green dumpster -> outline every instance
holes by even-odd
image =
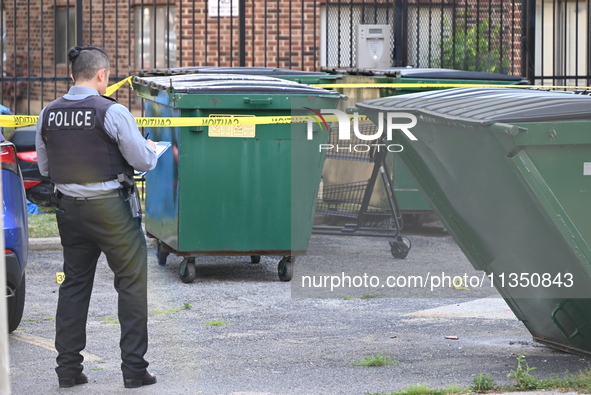
[[[158,240],[159,264],[166,264],[167,254],[174,253],[185,258],[178,269],[183,282],[193,282],[195,275],[195,257],[202,255],[248,255],[255,264],[262,255],[282,256],[278,269],[280,279],[287,282],[291,279],[295,257],[306,252],[312,228],[315,198],[318,190],[324,158],[318,147],[328,139],[328,133],[319,129],[309,140],[306,123],[292,124],[235,125],[241,119],[254,116],[291,116],[292,110],[305,107],[314,109],[335,108],[342,96],[337,93],[293,82],[263,76],[192,74],[160,77],[135,77],[133,84],[138,96],[145,99],[146,117],[207,117],[212,126],[166,127],[146,128],[155,141],[168,141],[173,144],[160,158],[155,169],[146,175],[146,195],[145,224],[147,233]]]
[[[418,123],[408,131],[418,140],[412,141],[408,133],[394,129],[392,139],[405,147],[399,158],[436,211],[438,215],[475,268],[485,271],[483,287],[492,283],[537,341],[574,353],[591,354],[591,177],[591,97],[566,93],[516,89],[491,89],[463,88],[370,100],[357,106],[374,121],[388,112],[401,113],[401,123],[409,123],[412,115]]]
[[[366,69],[328,69],[326,70],[344,77],[337,83],[350,84],[381,84],[400,83],[416,85],[408,87],[391,87],[366,89],[362,88],[337,88],[336,90],[352,98],[362,101],[383,97],[435,90],[450,89],[430,86],[434,84],[522,85],[530,83],[522,77],[502,74],[435,68],[410,68],[394,67],[392,68]],[[395,158],[392,163],[393,167],[393,183],[396,197],[401,211],[405,214],[406,222],[411,218],[416,224],[420,224],[422,215],[431,212],[431,208],[414,183],[400,164]],[[326,165],[327,173],[335,172],[330,168],[337,165],[329,159]]]

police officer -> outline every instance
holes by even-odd
[[[75,84],[66,95],[52,102],[41,112],[37,128],[36,144],[40,171],[45,176],[49,176],[56,185],[59,203],[56,215],[63,249],[65,280],[60,287],[56,318],[57,373],[60,387],[65,388],[88,382],[83,370],[81,351],[85,348],[87,316],[97,262],[101,252],[105,254],[109,266],[115,275],[114,286],[118,294],[118,313],[121,329],[120,343],[124,384],[127,389],[155,383],[157,378],[146,371],[148,363],[144,358],[148,343],[147,318],[147,246],[137,213],[132,213],[129,201],[129,188],[124,188],[118,180],[122,177],[132,178],[134,170],[149,171],[155,167],[157,159],[154,142],[143,138],[132,115],[125,107],[102,95],[106,92],[110,69],[108,57],[102,49],[92,46],[70,48],[68,55],[72,68],[72,78]]]

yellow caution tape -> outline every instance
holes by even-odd
[[[134,76],[130,76],[114,84],[107,87],[105,95],[110,96],[114,93],[122,86],[126,83],[129,83],[131,87],[131,81],[133,77]]]
[[[533,85],[520,85],[474,84],[459,84],[437,83],[395,83],[369,84],[360,83],[358,84],[350,83],[334,84],[314,84],[310,86],[327,89],[346,88],[355,88],[362,89],[366,88],[371,89],[396,88],[511,88],[534,89],[586,89],[591,90],[591,87],[577,86],[555,86]]]
[[[239,116],[227,114],[229,115],[217,115],[210,117],[136,117],[135,119],[139,127],[188,127],[211,126],[261,125],[270,124],[303,123],[307,123],[309,116]],[[0,127],[20,127],[37,124],[39,116],[26,116],[0,115]],[[336,116],[328,115],[323,118],[328,122],[333,122],[337,121]],[[361,121],[369,119],[367,116],[359,115],[358,119]]]
[[[308,116],[285,116],[281,117],[275,116],[259,116],[239,117],[232,115],[225,116],[217,115],[213,117],[137,117],[136,120],[139,127],[168,127],[209,126],[225,126],[248,125],[276,124],[297,123],[306,123],[309,118]],[[336,117],[333,118],[336,122]]]
[[[37,124],[38,116],[31,116],[9,115],[0,115],[0,127],[20,127],[25,126]]]
[[[312,84],[309,86],[328,89],[346,88],[369,89],[398,88],[424,89],[425,88],[510,88],[533,89],[549,89],[553,90],[576,89],[584,89],[591,90],[591,87],[577,86],[555,86],[533,85],[494,84],[479,84],[473,83],[469,84],[453,83],[384,83],[378,84],[356,83],[336,83],[332,84]],[[133,76],[130,76],[108,87],[106,91],[105,95],[110,96],[122,86],[126,83],[131,83]]]
[[[136,121],[139,127],[172,127],[203,126],[222,126],[245,125],[270,124],[293,123],[307,122],[307,117],[291,117],[293,116],[277,117],[268,116],[260,117],[249,117],[239,118],[231,116],[223,117],[212,117],[135,117]],[[38,116],[26,116],[0,115],[0,127],[20,127],[37,124]]]
[[[286,116],[282,117],[264,116],[258,116],[238,117],[230,115],[226,117],[221,116],[211,117],[135,117],[139,127],[174,127],[225,126],[248,125],[299,123],[306,123],[311,116]],[[591,87],[553,86],[519,85],[454,84],[428,83],[417,84],[413,83],[356,84],[349,83],[341,84],[314,84],[310,86],[329,89],[344,88],[375,89],[388,88],[466,88],[474,87],[483,88],[516,88],[539,89],[591,89]],[[23,115],[0,115],[0,127],[22,127],[36,124],[39,116]],[[104,95],[110,96],[126,83],[131,85],[132,75],[108,87]],[[336,117],[326,115],[325,120],[330,122],[337,121]],[[359,116],[359,120],[367,120],[366,116]]]

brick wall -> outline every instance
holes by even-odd
[[[170,66],[182,67],[195,66],[240,66],[240,29],[238,16],[225,16],[217,17],[208,15],[208,0],[101,0],[0,0],[4,14],[1,22],[7,32],[4,50],[8,58],[1,65],[7,76],[29,77],[30,81],[14,81],[6,78],[2,84],[2,103],[21,113],[36,113],[51,100],[64,94],[70,86],[67,64],[55,64],[55,19],[56,7],[70,7],[73,11],[78,3],[82,4],[82,32],[84,43],[104,47],[111,59],[111,75],[113,79],[126,77],[137,72],[136,59],[136,18],[138,6],[152,9],[155,5],[174,9],[176,62]],[[291,68],[316,72],[320,66],[321,7],[327,3],[331,7],[349,7],[347,0],[245,0],[245,66]],[[435,3],[454,4],[460,8],[468,1],[471,18],[476,11],[483,17],[489,14],[489,6],[497,19],[508,20],[516,18],[512,24],[503,24],[504,47],[511,47],[512,60],[510,73],[519,75],[521,63],[520,23],[521,9],[510,0],[487,0],[478,5],[478,0],[408,0],[408,5],[429,3],[432,7]],[[363,0],[351,0],[353,4],[362,5],[371,15],[371,7],[380,4],[393,12],[393,0],[375,0],[371,3]],[[118,101],[136,107],[136,95],[125,87],[117,93]],[[344,47],[351,44],[347,42],[328,42],[328,48]],[[210,0],[215,3],[229,0]],[[66,26],[56,26],[63,31]]]
[[[245,66],[292,68],[313,71],[319,69],[319,18],[320,10],[316,0],[279,1],[275,0],[247,0],[245,16],[246,35],[245,40],[246,51]],[[240,33],[238,16],[211,17],[206,15],[207,2],[203,0],[194,1],[182,0],[182,13],[180,22],[182,35],[182,53],[178,58],[181,66],[220,66],[224,67],[239,66],[240,57],[239,48]]]
[[[9,77],[14,75],[14,53],[18,56],[16,76],[53,79],[43,83],[39,81],[23,82],[19,94],[15,94],[14,82],[4,83],[2,87],[2,102],[18,110],[28,109],[33,115],[50,101],[64,94],[71,84],[67,81],[69,71],[66,64],[55,64],[55,7],[70,7],[75,10],[76,0],[2,0],[5,16],[3,20],[7,33],[5,48],[7,60],[2,67]],[[280,1],[276,0],[247,0],[245,16],[246,34],[246,65],[301,69],[310,71],[319,70],[319,6],[315,0]],[[238,16],[207,17],[207,0],[157,0],[157,5],[176,7],[176,66],[238,66],[240,58],[239,47],[240,33]],[[83,0],[83,18],[82,31],[84,43],[104,47],[111,59],[111,76],[123,77],[137,72],[134,62],[135,52],[135,7],[153,7],[153,0],[134,0],[125,2],[113,0],[95,1]],[[121,89],[117,99],[124,103],[129,100],[129,89]],[[54,81],[54,76],[61,80]]]

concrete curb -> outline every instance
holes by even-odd
[[[61,250],[62,246],[59,237],[48,237],[46,238],[29,238],[29,251],[50,251]]]

